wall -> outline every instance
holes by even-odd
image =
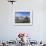
[[[13,6],[10,2],[9,2],[6,0],[0,0],[0,40],[9,40],[13,39],[14,40],[17,36],[18,32],[25,32],[29,34],[31,34],[31,38],[38,41],[42,40],[45,41],[46,39],[46,35],[45,37],[46,33],[46,0],[17,0],[16,4],[15,2]],[[33,12],[33,25],[31,26],[15,26],[14,21],[14,12],[17,10],[28,10],[26,9],[31,10],[32,8]]]

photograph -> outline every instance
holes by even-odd
[[[27,24],[33,23],[32,22],[32,12],[15,12],[15,23],[18,24],[24,24],[22,25]]]

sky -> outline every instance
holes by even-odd
[[[30,12],[16,12],[16,16],[30,16]]]

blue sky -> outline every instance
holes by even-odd
[[[15,12],[16,16],[30,16],[30,12],[16,12],[16,14]]]

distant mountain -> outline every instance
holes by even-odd
[[[16,22],[19,23],[26,23],[30,22],[30,16],[16,16],[15,19]]]
[[[14,18],[18,19],[17,18],[21,20],[22,18],[22,20],[26,17],[30,18],[30,16],[17,16]]]

